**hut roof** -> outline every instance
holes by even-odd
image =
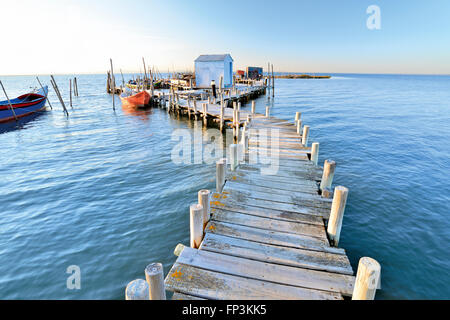
[[[211,55],[200,55],[195,61],[195,62],[199,62],[220,61],[224,61],[228,56],[233,62],[233,60],[230,54],[213,54]]]

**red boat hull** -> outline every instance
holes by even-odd
[[[126,106],[143,107],[149,104],[150,100],[150,95],[147,91],[143,91],[130,96],[120,96],[122,103],[128,105]]]

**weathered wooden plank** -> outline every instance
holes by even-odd
[[[293,181],[309,180],[315,182],[321,180],[322,174],[305,167],[294,168],[284,167],[279,167],[276,173],[277,176],[289,178]],[[267,167],[267,165],[263,165],[259,164],[255,165],[241,164],[239,166],[239,171],[245,171],[252,172],[257,174],[261,174],[261,170],[263,167]]]
[[[349,261],[343,250],[339,253],[330,253],[318,251],[313,251],[305,249],[283,247],[235,238],[213,233],[207,233],[201,245],[200,249],[261,261],[284,265],[300,267],[350,275],[353,275],[353,270]]]
[[[232,197],[223,197],[219,196],[215,196],[217,200],[213,201],[216,206],[220,208],[221,203],[225,203],[230,201],[231,198],[235,202],[240,203],[243,205],[249,205],[284,211],[288,211],[319,216],[323,217],[326,219],[328,219],[330,212],[326,209],[318,207],[310,207],[296,203],[291,203],[275,202],[270,200],[266,200],[257,198],[250,198],[242,195],[242,194],[237,193]]]
[[[334,247],[330,247],[328,241],[314,237],[303,235],[298,235],[248,227],[244,226],[221,222],[214,221],[210,221],[205,229],[206,233],[212,233],[263,243],[287,247],[335,253],[340,251]]]
[[[305,288],[321,290],[334,292],[346,295],[351,295],[355,278],[351,276],[301,268],[274,264],[208,251],[194,249],[186,247],[182,252],[177,260],[177,263],[221,273],[229,274],[246,278]]]
[[[175,263],[166,278],[165,283],[167,290],[183,293],[209,299],[242,300],[265,300],[269,299],[278,300],[302,299],[315,300],[325,300],[329,299],[336,300],[342,299],[342,295],[332,292],[309,289],[278,284],[231,275],[202,269],[183,264]]]
[[[273,144],[271,138],[270,140],[259,140],[254,139],[250,140],[249,141],[249,145],[252,146],[258,147],[271,148],[275,144],[277,144],[280,149],[289,149],[300,150],[304,150],[308,152],[311,152],[311,147],[307,147],[301,144],[300,139],[298,142],[282,141],[275,139],[273,140]]]
[[[244,188],[237,186],[233,186],[227,183],[222,191],[228,192],[230,197],[244,197],[254,199],[259,199],[266,200],[274,202],[286,203],[291,204],[301,205],[313,208],[319,208],[327,210],[331,210],[332,199],[322,198],[320,196],[307,193],[295,192],[289,192],[277,191],[271,192],[267,190],[262,191],[255,188]]]
[[[311,215],[278,210],[252,206],[250,205],[245,206],[236,202],[231,199],[227,201],[215,201],[218,199],[212,199],[211,204],[211,210],[218,210],[222,209],[224,210],[238,212],[256,216],[265,217],[277,220],[288,221],[318,225],[323,226],[323,218],[319,216],[315,216]]]
[[[265,181],[274,182],[280,182],[290,186],[294,188],[300,189],[304,186],[313,189],[318,189],[316,181],[309,180],[303,179],[296,179],[282,176],[274,175],[264,175],[260,173],[243,168],[239,168],[238,170],[233,172],[229,172],[226,176],[226,180],[239,181],[241,179],[245,179],[249,181],[261,182]]]
[[[241,213],[233,211],[229,211],[224,209],[212,209],[211,211],[211,219],[220,222],[224,222],[241,225],[249,227],[264,229],[295,234],[306,235],[327,240],[324,226],[283,221]]]

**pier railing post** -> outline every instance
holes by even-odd
[[[199,247],[203,237],[203,218],[204,210],[202,205],[198,204],[192,204],[190,207],[190,246],[195,249]]]
[[[379,263],[375,260],[371,258],[367,257],[362,257],[359,261],[355,284],[352,296],[352,300],[374,300],[376,292],[376,290],[380,288],[380,283],[381,267]]]
[[[302,120],[296,120],[297,130],[297,134],[301,135],[302,133]]]
[[[339,242],[341,229],[342,227],[342,222],[344,214],[348,193],[348,188],[341,186],[337,186],[335,189],[332,204],[330,216],[328,223],[327,232],[329,238],[332,243],[332,245],[337,247]]]
[[[310,127],[307,125],[306,124],[303,128],[302,140],[302,144],[306,147],[308,145],[308,141],[309,131]]]
[[[221,193],[223,189],[224,183],[225,185],[226,167],[226,158],[221,158],[223,159],[219,159],[216,163],[216,191],[217,193]]]
[[[265,112],[265,116],[268,118],[270,115],[270,108],[267,104]]]
[[[296,112],[295,118],[295,122],[296,122],[301,119],[301,112]]]
[[[128,284],[125,290],[125,299],[128,300],[149,300],[149,286],[146,280],[141,279],[137,279],[128,283]]]
[[[203,228],[205,227],[207,223],[210,219],[210,194],[211,194],[210,190],[207,190],[203,189],[205,190],[200,190],[198,193],[198,202],[203,208]]]
[[[163,267],[161,263],[152,263],[145,268],[145,272],[146,280],[148,284],[149,288],[149,300],[166,300],[166,296],[164,282],[164,278]]]
[[[318,163],[319,148],[319,144],[318,142],[314,142],[313,144],[312,142],[311,155],[311,160],[316,167]]]
[[[252,115],[255,114],[255,101],[253,100],[252,99],[251,112]]]
[[[331,192],[327,192],[324,196],[324,194],[325,189],[330,189],[331,191],[331,187],[335,171],[336,165],[335,161],[331,160],[325,160],[324,165],[323,173],[320,185],[320,189],[322,193],[322,196],[327,197],[329,197],[327,195]]]
[[[235,171],[238,165],[238,145],[234,144],[231,144],[230,147],[230,163],[231,171]]]

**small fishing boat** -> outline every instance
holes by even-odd
[[[149,104],[150,100],[150,95],[147,91],[142,91],[134,94],[130,92],[124,92],[120,97],[122,104],[129,106],[139,107],[143,107]]]
[[[23,117],[31,115],[44,109],[48,91],[48,87],[46,86],[41,89],[20,96],[14,99],[2,101],[0,101],[0,123],[2,123],[16,120]]]

